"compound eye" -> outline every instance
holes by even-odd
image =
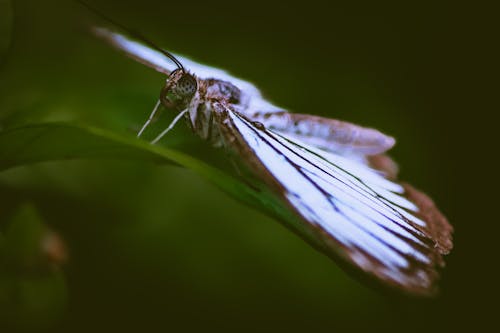
[[[191,75],[187,74],[184,74],[178,81],[176,87],[176,92],[180,95],[186,97],[187,97],[191,96],[195,94],[197,89],[197,82],[195,78]]]

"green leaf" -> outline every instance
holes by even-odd
[[[98,128],[67,123],[47,123],[31,125],[10,129],[0,133],[0,171],[17,166],[45,161],[84,158],[129,159],[180,165],[193,171],[237,200],[257,209],[277,219],[293,231],[316,247],[321,247],[320,243],[308,230],[304,229],[298,217],[273,193],[263,185],[254,184],[250,187],[241,180],[202,161],[175,150],[150,144],[134,137],[123,136]]]

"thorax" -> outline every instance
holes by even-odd
[[[189,110],[188,115],[188,122],[193,132],[214,146],[221,146],[223,143],[220,131],[219,126],[215,120],[214,113],[216,111],[213,105],[216,101],[229,104],[236,110],[241,110],[245,108],[247,99],[242,91],[234,85],[229,82],[213,79],[198,79],[198,90],[188,106]]]

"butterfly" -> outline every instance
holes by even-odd
[[[310,115],[291,113],[267,101],[253,84],[233,76],[222,70],[201,64],[166,51],[142,36],[132,34],[136,40],[106,28],[93,28],[96,35],[134,59],[166,75],[166,81],[154,110],[140,131],[139,137],[153,119],[157,110],[163,106],[179,111],[177,117],[152,143],[158,142],[178,120],[184,119],[194,133],[214,146],[228,150],[240,157],[253,173],[275,192],[299,218],[304,229],[318,239],[325,251],[338,262],[394,289],[416,295],[432,295],[436,291],[440,268],[444,266],[443,256],[452,250],[452,227],[430,198],[425,194],[408,184],[397,181],[397,165],[385,154],[395,143],[395,139],[376,130],[337,120]]]

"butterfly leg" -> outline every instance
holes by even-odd
[[[151,123],[160,107],[161,107],[161,103],[159,99],[149,117],[142,127],[140,131],[138,132],[137,137],[140,137],[149,124]]]
[[[151,142],[152,144],[156,144],[159,140],[171,130],[175,125],[189,110],[190,109],[185,109],[178,114],[167,128],[161,133],[152,141]]]

